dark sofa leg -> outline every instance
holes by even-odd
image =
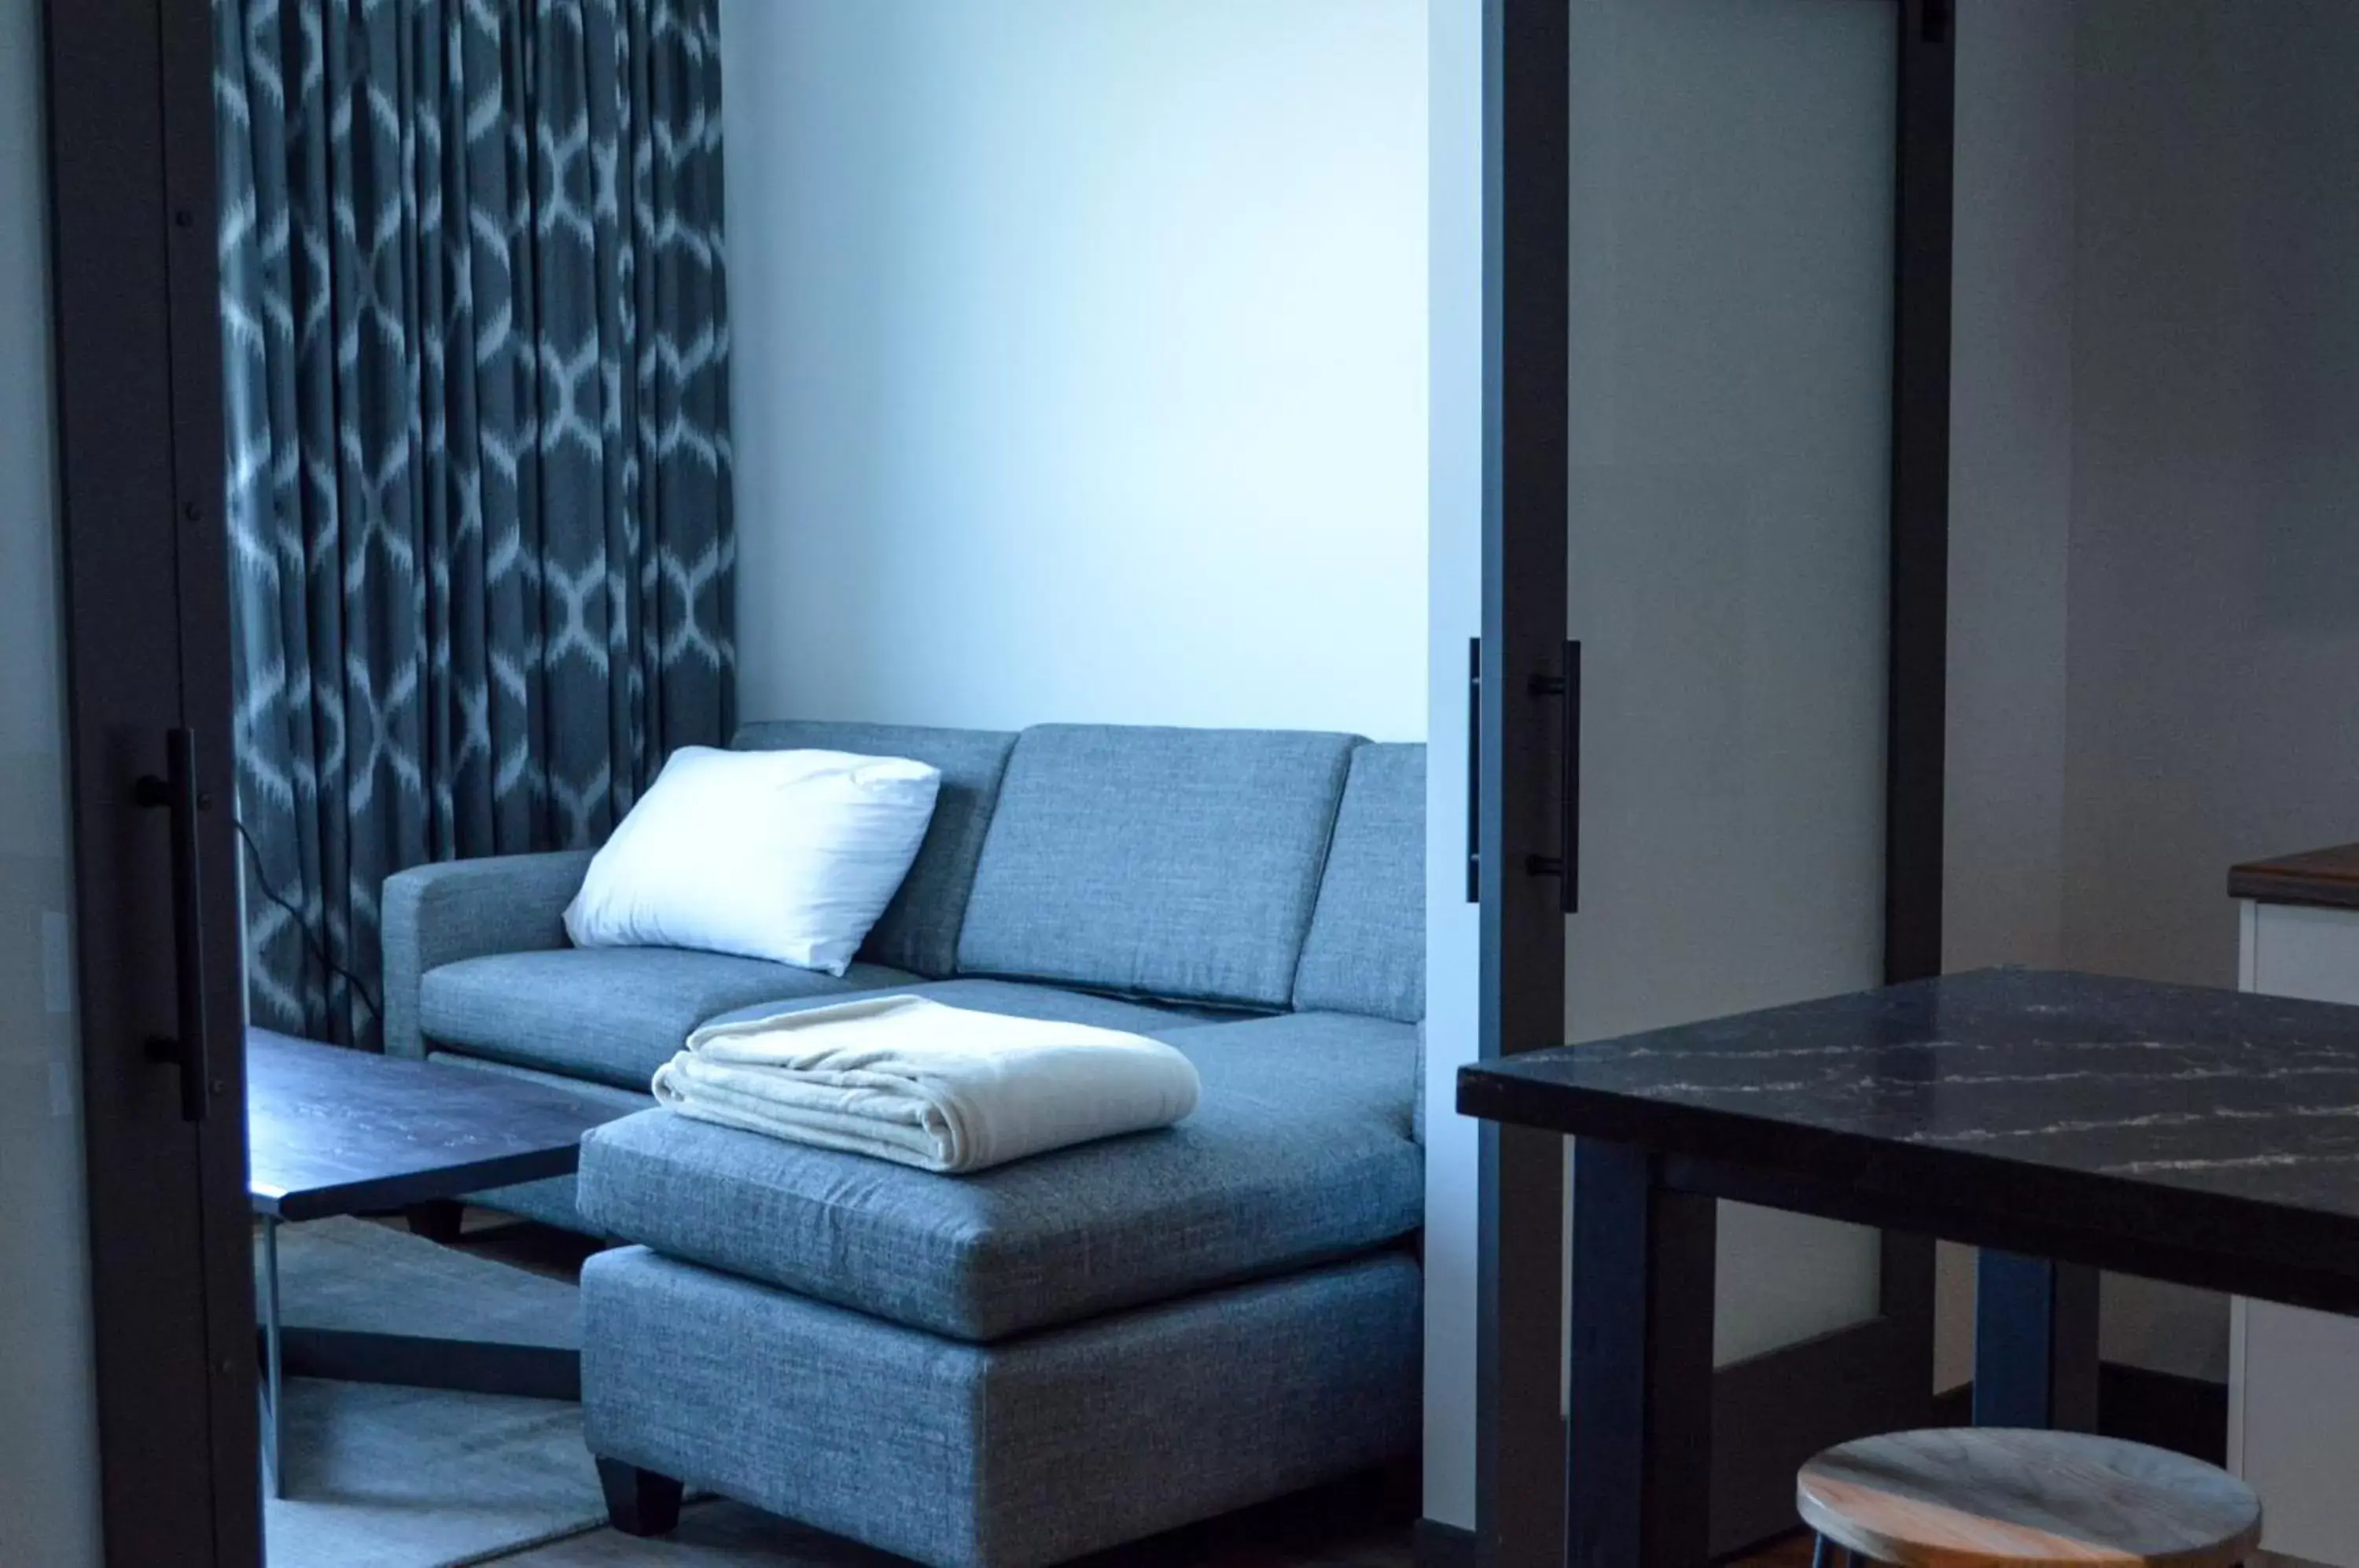
[[[611,1525],[624,1535],[644,1538],[669,1534],[679,1522],[684,1486],[680,1481],[615,1460],[599,1457],[596,1462]]]
[[[403,1214],[412,1235],[443,1245],[455,1244],[462,1236],[464,1209],[462,1204],[456,1200],[436,1199],[407,1206]]]

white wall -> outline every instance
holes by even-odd
[[[2082,8],[2075,398],[2067,943],[2078,962],[2115,972],[2227,985],[2235,983],[2236,921],[2223,880],[2232,862],[2359,838],[2359,9],[2337,0],[2285,0],[2254,8],[2222,0],[2090,0]]]
[[[1483,465],[1482,0],[1430,0],[1431,224],[1430,343],[1431,400],[1429,601],[1430,648],[1428,783],[1425,1317],[1424,1510],[1428,1519],[1470,1530],[1475,1523],[1475,1381],[1479,1192],[1479,1125],[1455,1113],[1455,1072],[1479,1056],[1480,910],[1464,900],[1467,645],[1481,630]]]
[[[51,408],[49,396],[39,9],[38,0],[0,0],[0,208],[15,216],[0,236],[0,361],[15,371],[0,382],[0,1564],[95,1568],[100,1544],[75,1029],[67,915],[69,905]]]
[[[2359,839],[2359,9],[2337,0],[2288,0],[2255,8],[2223,0],[2083,0],[2079,41],[2070,691],[2064,941],[2075,966],[2222,986],[2235,983],[2236,923],[2223,878],[2233,862]],[[2108,1352],[2169,1370],[2225,1377],[2226,1304],[2190,1291],[2109,1290]]]
[[[2351,721],[2359,643],[2359,299],[2349,284],[2359,245],[2358,8],[2336,0],[2242,5],[2232,0],[1981,0],[1961,11],[1949,920],[1951,966],[2006,960],[2222,985],[2234,983],[2236,931],[2224,874],[2234,861],[2359,838],[2359,724]],[[2192,1376],[2225,1377],[2226,1303],[2201,1293],[2109,1277],[2102,1343],[2107,1358]]]
[[[1321,727],[1418,739],[1426,733],[1427,15],[1421,0],[723,0],[723,17],[743,713],[999,726],[1055,720]]]

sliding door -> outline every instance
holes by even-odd
[[[1502,134],[1499,234],[1512,280],[1521,241],[1560,267],[1560,321],[1506,288],[1496,352],[1503,367],[1537,354],[1527,336],[1562,332],[1561,390],[1536,367],[1500,386],[1494,529],[1501,805],[1524,800],[1522,841],[1498,849],[1505,1018],[1553,956],[1560,1040],[1575,1043],[1872,986],[1928,970],[1938,945],[1942,365],[1919,365],[1929,328],[1946,335],[1946,212],[1935,245],[1910,229],[1928,163],[1946,169],[1946,137],[1925,136],[1928,69],[1946,71],[1943,19],[1896,0],[1561,0],[1561,163],[1544,169],[1545,148]],[[1712,1426],[1715,1551],[1790,1524],[1793,1467],[1821,1443],[1921,1420],[1930,1400],[1930,1245],[1738,1205],[1722,1205]],[[1542,1225],[1568,1230],[1557,1195],[1531,1189],[1562,1172],[1510,1154],[1495,1171],[1497,1246],[1537,1247]],[[1516,1525],[1517,1494],[1494,1487],[1503,1539],[1542,1530],[1560,1488]],[[1554,1323],[1498,1324],[1504,1355]],[[1543,215],[1541,180],[1563,204],[1560,232]],[[1551,573],[1560,609],[1519,582]],[[1529,1381],[1501,1369],[1494,1409]]]
[[[23,369],[0,386],[0,1563],[96,1568],[101,1553],[76,1022],[72,978],[72,930],[52,408],[45,368],[49,351],[38,5],[33,0],[0,0],[0,205],[21,218],[0,240],[0,360]]]
[[[75,1000],[88,1227],[74,1235],[61,1182],[49,1212],[8,1216],[38,1226],[44,1290],[67,1290],[86,1235],[103,1560],[112,1568],[249,1568],[261,1559],[251,1236],[246,1203],[241,991],[230,738],[231,706],[213,191],[210,22],[206,7],[180,0],[50,0],[47,18],[47,83],[61,597],[66,796],[71,817],[71,904],[53,895],[43,914],[71,912],[72,936],[12,925],[7,942],[38,942],[42,959],[9,970]],[[71,1099],[71,1071],[38,1089],[40,1106]],[[10,1093],[10,1113],[26,1115],[29,1087]],[[25,376],[41,361],[29,354],[14,362]]]

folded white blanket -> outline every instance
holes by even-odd
[[[880,1158],[938,1172],[969,1172],[1052,1149],[1172,1124],[1195,1109],[1201,1086],[1192,1062],[1169,1045],[1116,1030],[972,1011],[907,995],[864,999],[700,1029],[652,1080],[656,1099],[685,1116],[790,1140]]]

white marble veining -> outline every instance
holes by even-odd
[[[2359,1008],[2238,993],[2072,975],[1995,969],[1517,1058],[1514,1073],[1669,1106],[1685,1105],[1932,1150],[1954,1150],[2021,1164],[2154,1181],[2359,1218]]]

